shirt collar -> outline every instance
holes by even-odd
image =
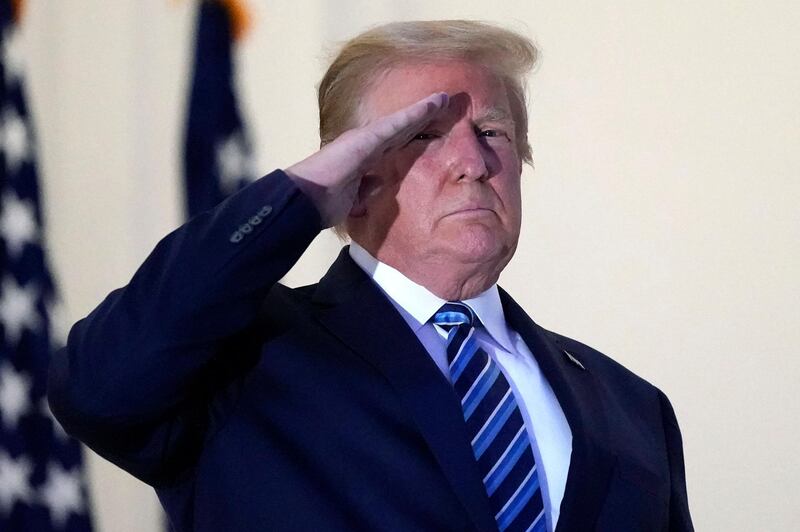
[[[437,296],[424,287],[409,279],[397,269],[379,261],[356,242],[351,242],[349,249],[350,256],[356,263],[380,288],[384,293],[409,314],[412,319],[410,323],[415,333],[427,323],[446,301]],[[508,351],[513,353],[513,347],[505,320],[497,286],[493,285],[488,289],[475,297],[462,301],[470,306],[488,332],[498,344]]]

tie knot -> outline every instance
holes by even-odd
[[[467,305],[460,302],[448,302],[441,307],[436,313],[433,318],[433,323],[440,326],[446,330],[462,325],[466,325],[471,326],[477,322],[473,310]]]

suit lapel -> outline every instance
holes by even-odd
[[[352,260],[345,247],[336,261],[319,284],[313,300],[329,306],[317,316],[321,324],[384,375],[394,388],[410,413],[461,503],[479,530],[496,530],[496,526],[479,472],[472,453],[459,402],[451,386],[441,373],[409,327],[385,296]]]
[[[581,363],[556,343],[542,328],[535,324],[502,288],[500,292],[506,320],[511,328],[519,333],[535,357],[541,369],[551,386],[564,412],[572,433],[572,452],[564,497],[561,504],[557,532],[593,530],[604,501],[615,462],[615,458],[607,448],[609,428],[598,384],[590,368],[583,368]]]

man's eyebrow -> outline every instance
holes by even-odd
[[[476,116],[475,122],[478,123],[482,122],[503,121],[513,121],[513,117],[511,115],[506,109],[499,107],[490,107],[483,112]]]

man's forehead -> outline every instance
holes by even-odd
[[[445,91],[451,96],[449,108],[463,112],[471,108],[476,118],[493,121],[514,120],[510,109],[505,85],[488,67],[467,61],[453,60],[419,61],[404,61],[387,66],[375,75],[364,94],[364,103],[369,103],[364,110],[373,110],[381,114],[394,111],[436,92]]]
[[[503,123],[514,124],[513,115],[503,101],[498,102],[474,101],[469,93],[462,92],[450,95],[448,107],[431,122],[435,125],[450,125],[465,117],[475,124],[479,125],[494,123],[499,124]]]
[[[491,105],[487,107],[477,109],[473,118],[473,119],[477,121],[495,122],[514,121],[510,111],[506,106],[495,105]]]

